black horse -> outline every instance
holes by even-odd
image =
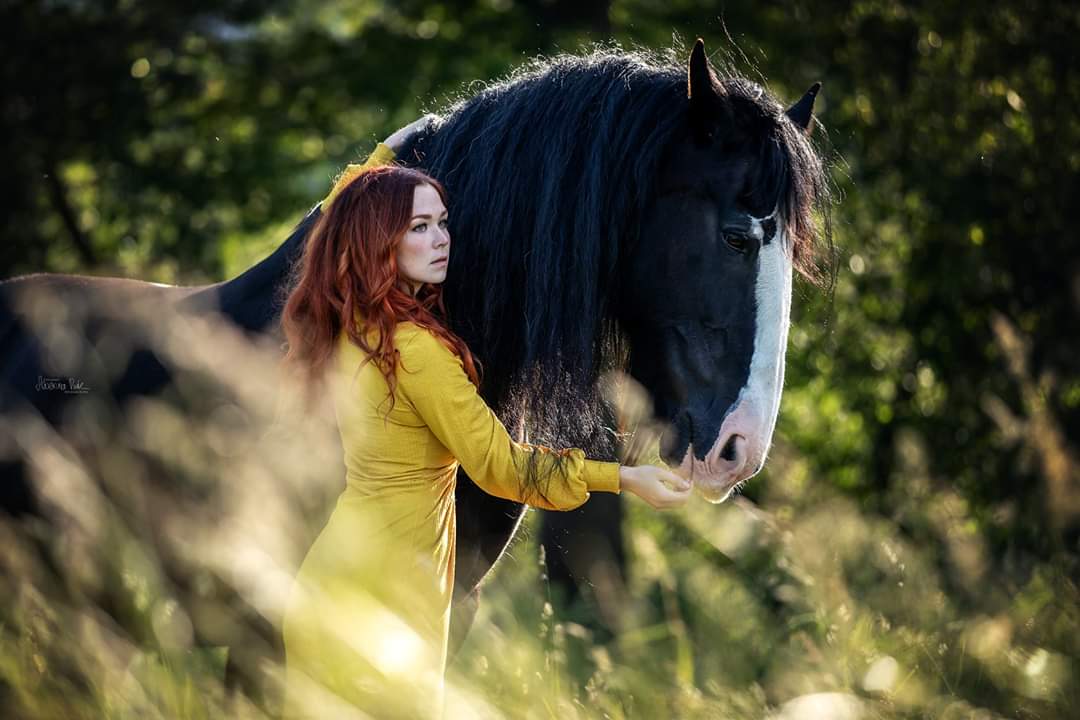
[[[761,468],[770,444],[782,387],[793,269],[812,275],[812,248],[820,229],[813,216],[829,201],[822,165],[808,138],[817,84],[788,110],[760,86],[727,70],[717,75],[698,39],[686,65],[674,55],[611,50],[539,60],[451,107],[403,149],[398,160],[424,169],[446,184],[455,246],[445,292],[453,326],[474,351],[484,367],[483,395],[509,427],[524,427],[531,442],[584,448],[594,458],[614,458],[619,450],[612,409],[598,381],[606,370],[625,370],[650,393],[656,417],[670,426],[663,443],[664,458],[692,476],[700,496],[717,503]],[[292,266],[319,211],[316,207],[272,255],[233,280],[205,287],[171,287],[118,279],[39,275],[16,278],[0,285],[0,411],[9,414],[31,407],[54,427],[85,396],[35,391],[44,376],[80,376],[82,358],[59,358],[48,351],[20,298],[42,289],[62,307],[92,308],[105,297],[199,314],[215,311],[249,334],[279,336],[278,321]],[[464,479],[458,484],[457,639],[471,622],[477,587],[515,534],[524,506],[488,496]],[[133,398],[163,393],[176,369],[138,338],[125,369],[108,379],[108,394],[121,409]],[[0,502],[12,517],[45,515],[31,479],[28,458],[1,457]],[[95,336],[124,329],[91,313],[85,332]],[[589,506],[616,501],[595,495]]]

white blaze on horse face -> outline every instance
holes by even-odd
[[[757,473],[764,464],[776,424],[783,387],[785,360],[789,326],[792,285],[792,265],[788,240],[783,224],[777,220],[775,236],[765,239],[763,223],[776,215],[776,211],[764,218],[752,218],[751,234],[760,241],[768,243],[760,245],[755,290],[755,336],[747,383],[742,389],[723,422],[714,443],[702,461],[697,461],[689,449],[680,469],[685,474],[692,474],[694,484],[704,498],[713,502],[722,502],[736,485]],[[732,446],[724,452],[730,440]]]
[[[779,411],[783,389],[786,352],[789,331],[793,268],[787,234],[783,225],[778,223],[776,235],[760,254],[758,278],[756,292],[757,309],[755,342],[746,394],[751,403],[760,404],[765,422],[761,429],[759,454],[751,457],[751,475],[759,471],[763,465],[770,445]]]

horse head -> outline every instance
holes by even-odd
[[[664,458],[693,480],[699,493],[717,503],[763,467],[777,418],[783,382],[794,263],[805,259],[812,189],[820,180],[820,166],[805,140],[812,122],[812,106],[819,84],[787,111],[762,88],[742,78],[719,79],[707,59],[700,39],[689,57],[683,124],[671,140],[643,224],[636,251],[630,258],[622,321],[631,339],[630,373],[650,392],[657,416],[671,425],[662,447]]]
[[[455,243],[445,292],[452,323],[486,367],[485,396],[506,420],[516,420],[513,403],[529,397],[530,437],[550,445],[583,447],[594,457],[615,452],[604,440],[603,401],[594,389],[604,369],[626,369],[650,393],[658,419],[671,426],[663,447],[664,458],[692,476],[702,496],[717,502],[762,467],[776,420],[783,375],[793,268],[806,268],[815,231],[812,213],[826,193],[821,164],[807,137],[816,87],[788,111],[760,86],[732,73],[716,74],[699,39],[686,63],[674,55],[602,50],[589,55],[539,59],[448,109],[425,134],[403,149],[402,157],[439,177],[450,193],[450,227]]]

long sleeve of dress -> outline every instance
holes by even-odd
[[[439,440],[460,463],[473,481],[489,494],[551,510],[568,510],[578,507],[588,499],[590,491],[620,492],[618,463],[588,460],[581,449],[556,450],[513,441],[502,423],[482,399],[464,371],[461,359],[426,329],[404,323],[399,326],[395,341],[401,357],[397,376],[399,391]],[[522,480],[530,463],[536,464],[540,481],[535,493],[523,493]],[[560,456],[564,468],[552,471]]]

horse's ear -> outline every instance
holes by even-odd
[[[705,52],[704,41],[698,37],[691,52],[688,64],[687,94],[689,105],[689,117],[692,129],[698,140],[705,142],[710,142],[722,118],[724,107],[719,94],[720,84],[710,65]]]
[[[788,117],[808,134],[813,130],[813,107],[815,99],[821,87],[821,82],[815,82],[808,90],[801,99],[785,111]]]

